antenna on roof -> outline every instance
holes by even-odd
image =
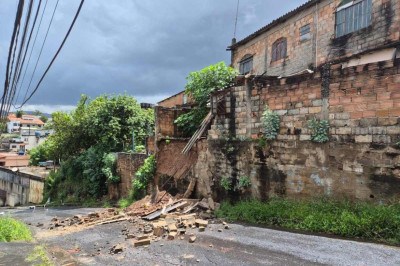
[[[237,24],[238,18],[239,4],[240,0],[237,0],[237,5],[236,14],[235,21],[234,30],[232,42],[232,45],[236,43],[236,36]]]

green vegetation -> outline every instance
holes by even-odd
[[[36,246],[32,252],[33,253],[30,253],[26,259],[27,262],[34,263],[33,265],[36,266],[53,266],[54,264],[49,258],[44,246]]]
[[[104,165],[102,169],[103,174],[107,177],[107,180],[111,183],[116,183],[120,182],[120,177],[116,175],[116,162],[117,158],[116,158],[115,154],[111,153],[107,154],[105,154],[103,158],[103,163]]]
[[[329,127],[329,122],[326,120],[318,120],[314,118],[308,121],[308,126],[311,130],[311,140],[318,143],[323,143],[329,141],[329,135],[328,137]]]
[[[46,140],[44,143],[28,151],[30,158],[29,164],[33,166],[38,166],[40,161],[41,162],[46,161],[50,159],[52,157],[50,153],[54,148],[54,142],[51,140]]]
[[[15,113],[15,114],[17,118],[21,118],[25,113],[23,110],[17,110]]]
[[[289,229],[301,230],[318,233],[324,233],[353,238],[359,238],[394,244],[400,244],[400,204],[380,205],[369,203],[352,203],[344,201],[335,201],[326,199],[322,199],[311,201],[274,198],[267,202],[251,201],[244,201],[234,205],[227,203],[221,204],[221,208],[217,211],[217,217],[226,218],[233,221],[239,221],[270,226],[274,226]]]
[[[133,199],[132,199],[123,198],[119,200],[117,205],[119,206],[117,207],[124,209],[128,207],[133,203]]]
[[[137,199],[142,197],[145,193],[145,191],[149,182],[149,181],[153,180],[155,174],[156,168],[156,161],[154,155],[152,155],[145,159],[144,163],[138,170],[135,174],[135,179],[133,180],[132,187],[132,193],[131,198],[133,199]]]
[[[275,112],[269,109],[269,108],[266,104],[262,117],[262,122],[264,130],[264,135],[266,140],[271,140],[276,139],[276,138],[279,133],[280,123],[280,119],[279,115]]]
[[[4,242],[19,241],[19,240],[26,241],[30,241],[32,240],[32,236],[30,231],[26,225],[24,223],[9,217],[0,217],[0,242]]]
[[[247,176],[240,176],[237,180],[236,185],[233,185],[234,183],[233,177],[227,177],[225,176],[221,178],[220,183],[221,187],[226,191],[239,191],[239,190],[247,188],[251,186],[251,182],[249,177]]]
[[[187,136],[191,136],[199,126],[207,114],[208,112],[207,103],[209,102],[211,93],[215,90],[225,88],[231,85],[234,78],[237,74],[237,71],[230,67],[226,66],[224,62],[221,62],[214,65],[211,65],[199,71],[190,73],[187,79],[186,89],[185,93],[193,99],[196,105],[187,113],[181,115],[174,121],[178,126]]]
[[[152,109],[141,109],[139,103],[132,97],[125,95],[104,95],[91,100],[87,96],[83,95],[74,111],[70,113],[56,112],[52,114],[52,120],[49,126],[56,131],[36,150],[32,150],[33,156],[32,164],[42,160],[51,160],[60,163],[60,169],[56,172],[52,172],[45,183],[45,202],[49,196],[53,202],[82,202],[89,198],[95,198],[97,203],[107,192],[108,184],[120,181],[115,172],[115,160],[110,153],[125,151],[132,147],[132,132],[134,132],[136,144],[143,144],[150,130],[154,129],[154,114]]]

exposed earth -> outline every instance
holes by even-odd
[[[198,228],[188,230],[183,238],[179,237],[175,240],[159,239],[146,246],[134,247],[132,239],[127,239],[123,232],[135,225],[128,221],[92,226],[64,228],[50,230],[44,226],[37,227],[37,223],[49,223],[53,217],[71,217],[75,215],[84,215],[102,209],[82,208],[48,209],[37,208],[33,211],[26,208],[20,208],[11,210],[1,209],[13,217],[20,219],[29,224],[34,232],[37,243],[30,244],[14,243],[0,243],[0,265],[31,265],[23,260],[34,246],[40,244],[45,245],[50,254],[58,265],[209,265],[400,265],[400,248],[391,246],[300,234],[242,225],[230,224],[228,230],[220,223],[210,223],[204,232],[199,232]],[[196,240],[192,243],[188,242],[190,234],[195,234]],[[122,248],[122,252],[111,252],[115,246]]]

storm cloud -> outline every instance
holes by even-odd
[[[186,76],[191,72],[220,61],[230,62],[230,53],[225,50],[233,36],[237,0],[153,0],[149,1],[129,0],[86,0],[77,22],[65,46],[38,91],[30,101],[28,109],[39,107],[47,110],[73,105],[77,102],[82,93],[94,97],[106,93],[125,93],[135,96],[139,101],[154,103],[168,96],[184,89]],[[305,0],[240,0],[237,33],[237,40],[242,39],[271,21],[305,2]],[[35,84],[54,54],[67,30],[80,1],[76,0],[60,0],[33,83]],[[1,0],[0,17],[0,83],[4,84],[5,68],[10,38],[18,0]],[[29,77],[45,34],[56,0],[48,0],[48,4],[31,62],[27,77]],[[25,94],[27,81],[21,89],[21,95]]]

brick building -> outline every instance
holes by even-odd
[[[357,64],[393,58],[394,49],[400,42],[400,2],[396,0],[311,0],[301,6],[274,21],[238,42],[234,40],[232,45],[228,48],[232,53],[232,66],[238,69],[243,74],[251,73],[255,75],[280,76],[285,77],[307,72],[307,69],[312,71],[322,65],[336,60],[354,58],[347,66],[352,66]],[[375,52],[375,56],[370,55]]]
[[[207,161],[199,161],[197,167],[202,174],[196,174],[196,178],[210,183],[216,196],[221,195],[220,176],[231,177],[233,181],[244,175],[251,179],[253,197],[267,198],[273,195],[283,195],[291,197],[330,196],[342,198],[383,200],[400,195],[400,78],[400,2],[396,0],[311,0],[240,41],[234,42],[229,48],[232,54],[232,66],[238,69],[243,76],[235,86],[214,95],[212,102],[217,102],[226,109],[219,113],[220,108],[213,109],[216,116],[208,136],[208,142],[205,150]],[[263,136],[262,114],[266,106],[279,114],[280,126],[277,139],[262,147],[255,141]],[[311,141],[311,131],[307,124],[313,118],[329,121],[329,142],[321,144]],[[203,173],[204,168],[213,175]]]
[[[196,183],[194,191],[198,197],[211,197],[220,200],[228,195],[221,185],[221,179],[225,177],[235,183],[245,177],[251,180],[250,195],[264,200],[272,196],[301,197],[327,196],[341,198],[382,201],[400,196],[400,90],[400,0],[310,0],[301,6],[277,19],[240,41],[233,41],[229,49],[232,55],[230,64],[242,74],[236,79],[235,86],[218,91],[211,96],[211,107],[214,117],[207,139],[199,140],[191,151],[197,158],[188,177],[191,185]],[[265,144],[262,140],[264,131],[262,117],[266,105],[280,116],[279,133],[276,139]],[[329,123],[329,141],[324,144],[311,141],[311,131],[307,124],[314,119],[325,120]],[[162,112],[172,120],[175,113]],[[158,152],[167,154],[169,150],[161,148]],[[161,125],[170,129],[172,125]]]

